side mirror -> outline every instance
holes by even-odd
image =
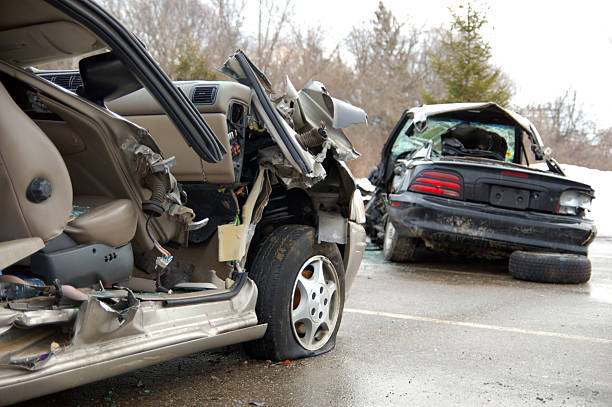
[[[82,96],[98,104],[103,105],[105,100],[112,100],[128,94],[143,87],[132,74],[118,58],[111,52],[106,53],[92,56],[83,59],[79,61],[79,69],[83,85]]]

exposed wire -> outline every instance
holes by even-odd
[[[155,238],[152,234],[150,230],[150,222],[152,218],[152,214],[150,214],[147,219],[146,226],[146,231],[149,237],[152,241],[153,242],[155,247],[162,255],[166,260],[170,261],[173,257],[169,251],[162,247],[162,246]]]

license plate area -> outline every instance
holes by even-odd
[[[529,205],[530,191],[526,190],[509,187],[494,185],[492,185],[490,191],[490,197],[489,201],[492,205],[509,208],[518,209],[527,209]]]

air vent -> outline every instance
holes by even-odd
[[[66,89],[71,90],[70,88],[70,84],[72,77],[72,75],[56,75],[52,80],[54,83]]]
[[[191,99],[194,104],[199,105],[210,105],[214,104],[216,100],[217,90],[217,86],[198,86],[193,90]]]
[[[77,74],[72,76],[70,84],[70,90],[73,90],[71,91],[76,92],[77,88],[83,84],[82,80],[79,74]]]
[[[54,83],[59,86],[72,92],[76,93],[77,88],[82,85],[82,80],[79,73],[75,72],[74,73],[58,74],[40,74],[39,76]]]

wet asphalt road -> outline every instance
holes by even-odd
[[[459,259],[432,258],[421,264],[400,265],[384,262],[380,252],[367,252],[347,303],[336,349],[326,355],[279,365],[249,360],[239,345],[193,355],[113,378],[23,403],[29,406],[248,406],[251,401],[266,406],[472,406],[480,405],[529,406],[612,406],[612,240],[599,239],[591,247],[593,273],[590,283],[575,286],[549,285],[517,281],[508,276],[505,262],[482,262]]]

